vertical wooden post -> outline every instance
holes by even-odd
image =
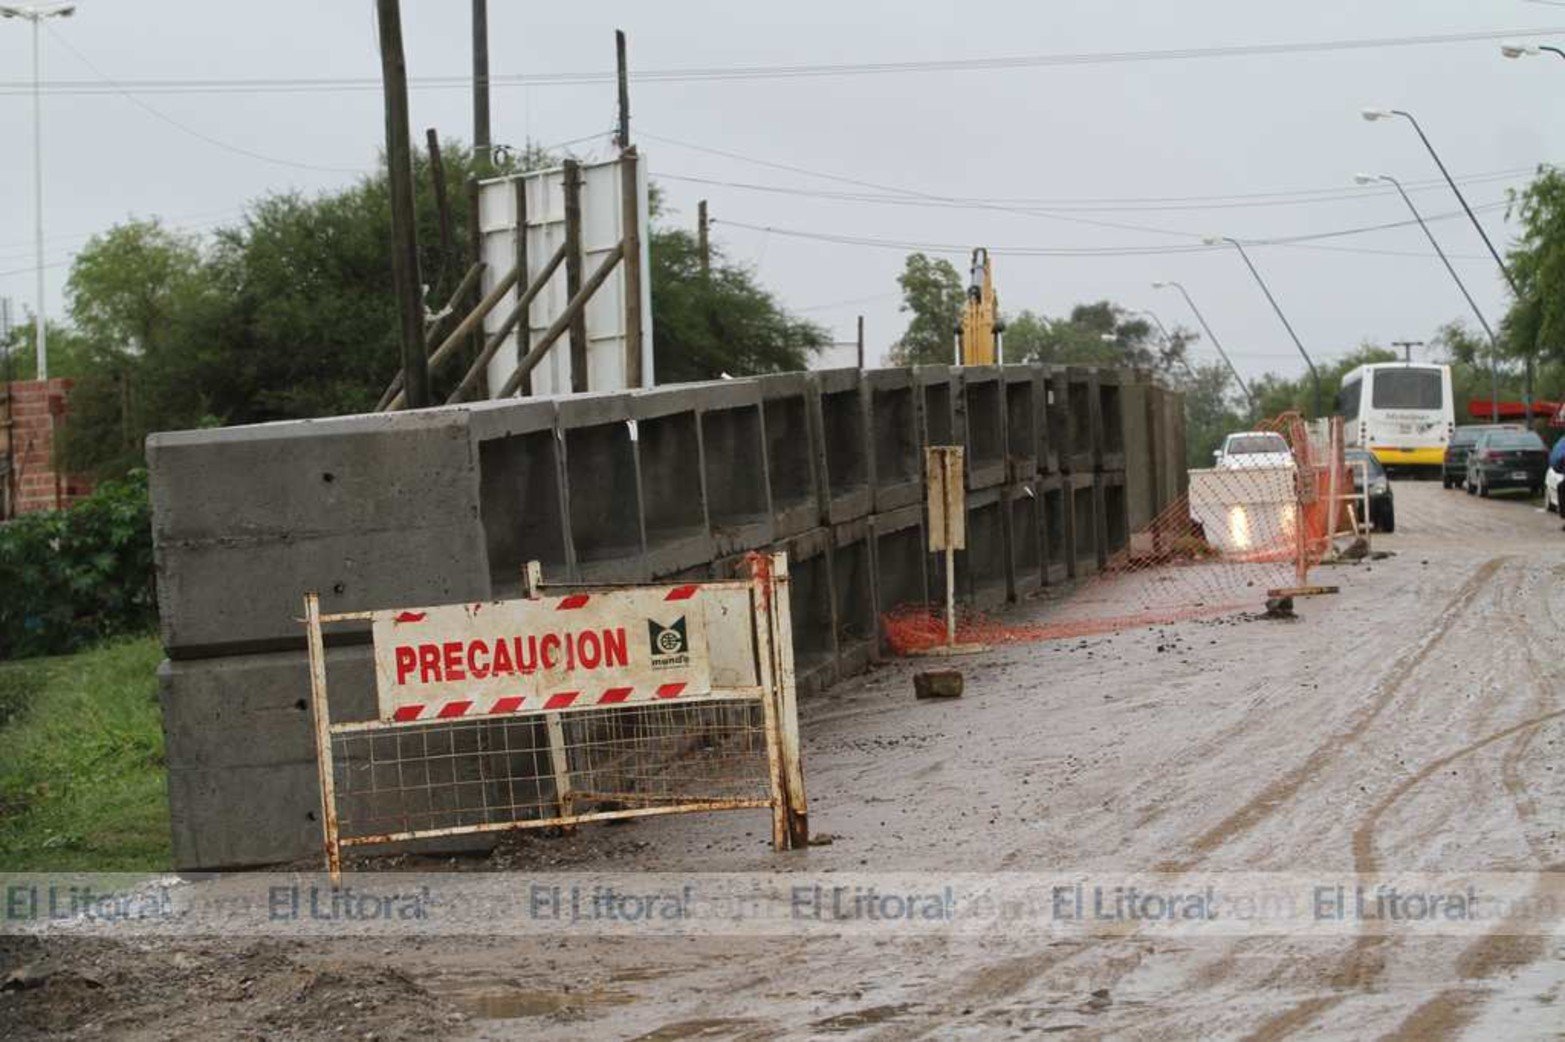
[[[492,147],[490,123],[490,108],[488,46],[487,0],[472,0],[472,20],[473,110],[474,126],[473,145],[477,169],[487,172],[492,166]]]
[[[429,157],[431,182],[437,210],[440,242],[442,273],[451,268],[455,262],[451,221],[443,161],[437,130],[432,127],[427,129],[426,138]]]
[[[528,220],[526,185],[525,178],[517,177],[513,183],[514,195],[514,261],[518,274],[516,289],[519,302],[523,298],[531,280],[528,265],[527,218]],[[517,352],[513,365],[517,365],[526,354],[530,346],[530,313],[531,307],[530,302],[523,305],[516,323]],[[521,382],[518,393],[522,395],[532,395],[531,372]]]
[[[856,338],[857,354],[857,366],[860,371],[864,370],[865,364],[864,315],[859,315],[857,318],[857,334]]]
[[[423,308],[420,286],[413,189],[406,72],[400,20],[400,0],[376,0],[382,68],[392,229],[392,264],[393,282],[399,306],[400,348],[407,408],[422,408],[431,404],[423,325]]]
[[[698,250],[702,274],[710,274],[709,226],[708,205],[707,200],[703,199],[698,202]]]
[[[616,138],[618,147],[623,151],[629,148],[631,144],[629,136],[629,106],[627,54],[625,33],[621,30],[615,30],[618,92],[618,114]]]
[[[625,353],[625,381],[627,389],[646,386],[643,364],[644,317],[642,313],[642,280],[639,197],[638,154],[635,148],[626,148],[620,159],[622,207],[623,270]]]
[[[469,249],[472,263],[479,263],[483,260],[482,239],[482,229],[479,204],[480,186],[478,178],[470,175],[466,183],[468,208],[466,225]],[[481,326],[473,331],[469,345],[464,354],[464,363],[469,368],[482,350],[484,342],[484,334]],[[477,307],[484,296],[484,288],[481,279],[474,284],[469,300],[458,304],[469,311]],[[489,397],[487,370],[480,374],[477,397],[484,399]]]
[[[581,210],[580,199],[581,179],[579,163],[568,158],[563,164],[563,183],[566,256],[565,260],[567,300],[573,300],[581,289],[583,261],[581,233]],[[569,346],[572,392],[580,393],[589,390],[587,341],[584,308],[578,310],[569,323]]]

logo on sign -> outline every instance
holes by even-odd
[[[654,620],[648,620],[652,667],[656,669],[674,668],[688,665],[690,661],[685,617],[682,616],[670,625],[664,626]]]

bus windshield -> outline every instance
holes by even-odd
[[[1443,405],[1442,380],[1439,369],[1380,369],[1375,372],[1372,387],[1372,404],[1375,408],[1398,409],[1439,410]]]

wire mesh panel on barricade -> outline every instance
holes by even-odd
[[[1189,488],[1105,559],[1095,574],[1045,601],[1042,619],[1018,625],[968,610],[958,624],[957,640],[980,643],[1064,639],[1260,608],[1272,596],[1304,588],[1310,572],[1330,551],[1345,488],[1351,490],[1351,478],[1343,462],[1340,436],[1315,445],[1302,418],[1290,412],[1245,434],[1213,467],[1189,471]],[[930,648],[946,641],[944,621],[927,605],[896,608],[883,619],[890,647],[901,654]],[[1101,500],[1091,510],[1104,510]]]
[[[774,843],[779,849],[807,842],[806,805],[799,754],[785,555],[754,555],[749,581],[610,588],[499,602],[321,616],[315,596],[305,598],[327,865],[338,872],[341,848],[442,836],[707,810],[766,808],[772,810]],[[330,718],[322,625],[351,619],[371,621],[375,644],[378,719],[335,723]]]

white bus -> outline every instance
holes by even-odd
[[[1337,400],[1337,411],[1343,418],[1346,445],[1367,448],[1385,467],[1440,466],[1455,423],[1451,378],[1449,366],[1399,363],[1361,365],[1344,376]]]

